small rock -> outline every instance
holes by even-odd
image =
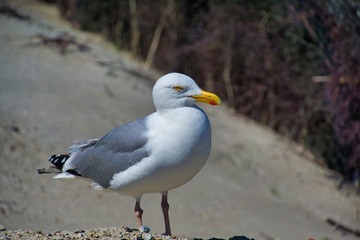
[[[146,226],[142,225],[139,230],[141,232],[149,233],[150,232],[150,228]]]
[[[11,130],[16,133],[19,133],[20,132],[20,128],[17,126],[11,126]]]
[[[144,240],[152,240],[153,238],[152,234],[148,233],[143,233],[142,236]]]
[[[128,227],[124,227],[124,231],[129,233],[132,232],[134,231],[132,229]]]
[[[6,231],[6,227],[5,226],[0,224],[0,231]]]

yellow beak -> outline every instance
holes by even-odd
[[[196,101],[197,102],[204,102],[213,105],[217,105],[221,104],[221,101],[219,97],[215,94],[202,90],[202,92],[201,94],[192,96]]]

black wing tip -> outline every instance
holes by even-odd
[[[55,166],[52,166],[46,169],[45,168],[36,170],[38,171],[36,172],[40,174],[47,173],[62,173],[62,169],[67,160],[70,158],[70,154],[61,154],[59,155],[54,155],[50,156],[49,161]],[[65,172],[67,172],[75,176],[82,176],[78,170],[76,169],[69,169]]]
[[[82,177],[82,176],[79,172],[78,170],[74,169],[70,169],[65,172],[67,172],[73,175],[77,176]]]
[[[57,168],[62,169],[62,168],[67,160],[69,159],[70,155],[71,154],[63,154],[59,155],[53,155],[48,159],[51,163],[57,167]]]

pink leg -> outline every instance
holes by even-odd
[[[165,226],[165,234],[163,235],[167,235],[171,236],[171,232],[170,225],[169,215],[168,210],[169,212],[169,205],[167,199],[167,192],[163,192],[162,195],[161,205],[164,218]]]
[[[142,199],[138,198],[140,199],[136,199],[135,210],[134,208],[136,218],[137,220],[138,228],[140,229],[142,225],[142,217],[143,211],[140,206],[140,200]]]

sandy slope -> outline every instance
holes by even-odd
[[[64,152],[74,141],[101,136],[115,126],[143,116],[153,111],[151,99],[151,77],[133,73],[142,68],[123,54],[116,53],[113,48],[99,37],[77,31],[58,18],[54,8],[29,1],[10,1],[20,12],[30,15],[33,20],[28,22],[0,16],[0,211],[0,223],[11,229],[28,229],[48,231],[80,229],[124,225],[135,227],[133,214],[134,200],[118,194],[92,190],[87,181],[55,181],[49,176],[35,175],[35,169],[47,166],[47,159],[50,154]],[[358,239],[352,235],[344,235],[326,223],[326,218],[331,218],[352,228],[360,227],[360,197],[350,188],[337,189],[338,181],[335,174],[317,165],[298,152],[298,147],[267,129],[241,117],[233,116],[226,107],[210,107],[201,105],[207,110],[213,126],[213,150],[209,161],[197,177],[185,186],[170,192],[171,216],[173,231],[176,235],[196,237],[219,237],[226,238],[236,235],[243,235],[259,239],[307,239],[311,237],[318,239]],[[62,56],[56,48],[42,45],[33,36],[38,33],[55,36],[62,31],[66,31],[74,35],[78,41],[88,44],[92,49],[88,54],[74,50]],[[160,209],[160,194],[150,194],[143,197],[144,221],[155,232],[163,232],[163,222]],[[110,66],[99,63],[112,61]]]

